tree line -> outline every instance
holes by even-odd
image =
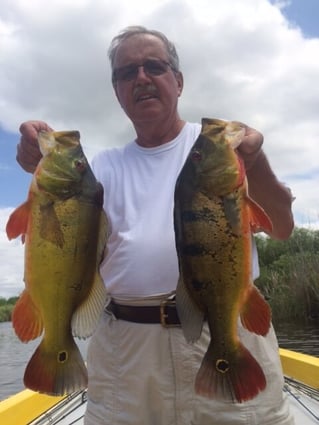
[[[10,321],[11,319],[12,311],[16,302],[18,299],[18,297],[11,297],[7,299],[0,297],[0,322]]]
[[[319,320],[319,230],[313,230],[305,228],[295,228],[291,237],[286,241],[280,241],[258,235],[256,238],[257,247],[259,255],[260,271],[260,276],[255,282],[268,301],[272,308],[273,318],[274,322],[310,321]]]

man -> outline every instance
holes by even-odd
[[[88,404],[85,425],[113,424],[174,425],[272,424],[289,425],[293,424],[282,390],[283,381],[276,338],[272,328],[265,338],[246,331],[240,324],[238,331],[243,342],[261,364],[267,379],[267,388],[254,399],[244,403],[232,403],[207,399],[194,394],[194,380],[209,341],[208,328],[204,327],[200,340],[193,344],[186,343],[173,306],[170,320],[178,326],[167,327],[160,323],[160,305],[174,293],[178,277],[178,272],[173,223],[173,198],[176,179],[201,129],[199,124],[185,122],[179,115],[177,105],[183,89],[183,79],[174,45],[161,33],[140,27],[130,27],[113,39],[109,52],[112,69],[112,83],[119,103],[132,122],[136,132],[136,139],[123,148],[103,151],[93,159],[93,168],[97,178],[104,186],[105,196],[104,207],[110,221],[111,232],[108,244],[108,253],[101,266],[101,273],[112,301],[102,318],[98,328],[91,340],[87,358],[89,375]],[[293,228],[290,190],[279,182],[272,171],[262,148],[263,136],[254,129],[245,126],[246,132],[238,151],[245,163],[251,197],[265,209],[273,223],[272,237],[283,239],[288,238]],[[26,171],[33,171],[41,156],[36,143],[37,131],[51,129],[45,122],[33,121],[20,125],[22,135],[16,159]],[[254,278],[258,273],[258,267],[255,263]]]

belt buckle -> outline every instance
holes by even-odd
[[[176,301],[172,299],[166,299],[160,302],[160,322],[162,326],[166,328],[175,327],[179,327],[179,325],[177,324],[168,324],[166,321],[167,317],[168,319],[168,315],[165,311],[166,307],[169,306],[176,306]]]

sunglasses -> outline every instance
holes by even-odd
[[[149,59],[140,64],[135,64],[133,63],[126,66],[121,67],[113,69],[112,78],[112,82],[121,81],[129,81],[133,80],[137,77],[139,68],[143,67],[144,72],[149,76],[159,76],[167,72],[169,68],[175,71],[171,64],[167,62],[162,60]]]

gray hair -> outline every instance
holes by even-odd
[[[162,41],[166,48],[168,55],[168,59],[173,69],[177,72],[179,71],[179,58],[175,46],[162,32],[155,30],[150,30],[145,27],[141,26],[129,26],[121,31],[119,34],[112,39],[108,52],[108,55],[111,63],[111,67],[113,70],[116,53],[119,47],[123,41],[132,36],[142,34],[147,34],[152,35],[158,38]]]

